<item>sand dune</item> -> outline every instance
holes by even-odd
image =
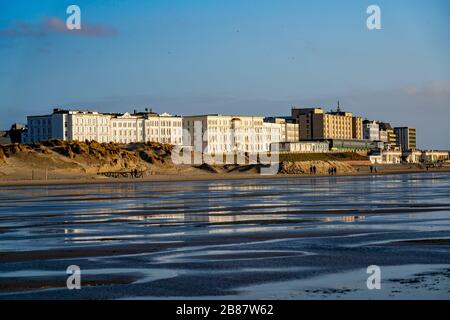
[[[215,179],[227,179],[256,178],[260,177],[262,164],[192,165],[175,165],[172,161],[171,157],[173,146],[168,144],[152,143],[118,144],[114,143],[82,142],[69,142],[57,140],[28,145],[18,144],[4,146],[0,145],[0,184],[17,183],[54,182],[63,183],[124,181],[123,177],[117,178],[106,177],[101,173],[112,172],[129,172],[135,169],[143,173],[141,181],[149,181]],[[338,175],[350,175],[369,174],[369,161],[355,160],[349,152],[342,162],[331,155],[324,154],[320,157],[299,157],[311,160],[296,160],[295,154],[287,159],[281,158],[278,174],[273,177],[293,177],[310,176],[310,167],[315,166],[317,170],[316,175],[328,175],[328,168],[335,167]],[[378,165],[378,174],[422,172],[426,170],[416,165]],[[450,168],[445,166],[433,171],[448,171]]]

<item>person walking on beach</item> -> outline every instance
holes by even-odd
[[[312,176],[313,172],[313,166],[310,166],[310,173]]]
[[[370,166],[370,172],[373,173],[373,166]]]
[[[317,171],[317,170],[316,166],[313,166],[313,174],[316,175]]]

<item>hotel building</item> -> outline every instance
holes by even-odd
[[[352,113],[346,112],[341,112],[339,106],[337,112],[330,112],[326,113],[322,108],[292,108],[292,117],[299,126],[299,136],[300,140],[322,140],[326,139],[361,140],[363,139],[363,134],[362,117],[353,117]]]
[[[137,113],[112,114],[89,111],[82,111],[54,109],[54,112],[50,115],[28,117],[28,131],[25,140],[26,143],[31,143],[55,139],[70,141],[76,141],[94,140],[101,143],[106,142],[126,143],[141,142],[157,142],[177,145],[181,145],[182,141],[182,117],[173,116],[166,114],[159,115],[151,112]]]
[[[183,128],[186,134],[183,138],[183,145],[188,146],[193,146],[196,151],[201,151],[207,154],[228,154],[241,152],[254,153],[266,152],[270,151],[271,143],[283,141],[286,137],[286,130],[291,131],[292,127],[287,128],[286,123],[264,122],[264,117],[256,116],[227,116],[214,114],[212,115],[186,116],[183,119]],[[202,151],[198,149],[201,145]],[[198,134],[202,134],[199,139]],[[198,141],[201,137],[202,142]]]

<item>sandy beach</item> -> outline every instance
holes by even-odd
[[[450,164],[442,164],[438,166],[429,166],[427,171],[426,166],[417,164],[394,164],[372,165],[368,158],[355,153],[297,154],[286,156],[280,155],[278,166],[278,174],[268,175],[261,174],[261,164],[200,165],[174,164],[171,156],[173,146],[164,144],[151,143],[122,144],[90,142],[71,142],[55,140],[33,145],[14,145],[0,146],[0,186],[16,186],[86,184],[95,184],[192,181],[221,181],[253,179],[292,179],[328,176],[328,168],[337,168],[336,176],[352,176],[398,174],[432,172],[450,172]],[[138,178],[130,178],[130,173],[135,169],[143,176]],[[318,168],[316,174],[310,175],[310,167]],[[376,167],[376,172],[369,171],[371,166]],[[108,174],[118,175],[112,179]],[[288,161],[288,158],[298,159],[294,161]],[[123,178],[120,173],[129,176]]]
[[[323,174],[310,175],[306,174],[292,174],[262,175],[257,173],[221,174],[198,172],[195,174],[175,174],[169,175],[161,174],[142,177],[144,178],[109,178],[93,175],[81,177],[74,176],[68,179],[63,175],[55,176],[51,179],[37,179],[33,180],[25,179],[10,179],[0,178],[0,186],[55,185],[86,184],[136,183],[157,182],[194,181],[209,181],[259,179],[293,179],[317,177],[326,177],[329,175]],[[372,176],[385,175],[406,174],[419,173],[442,172],[450,172],[450,166],[437,169],[419,169],[415,166],[409,165],[389,165],[385,166],[379,165],[377,173],[371,173],[368,166],[356,166],[359,170],[358,172],[346,173],[337,173],[336,176]]]

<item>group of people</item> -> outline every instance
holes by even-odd
[[[142,175],[137,169],[133,169],[131,172],[131,177],[134,178],[138,178],[142,176]]]
[[[378,172],[377,167],[373,166],[370,166],[370,172],[373,173],[377,173]]]
[[[331,175],[336,175],[337,173],[337,168],[335,167],[330,167],[328,170],[328,174]],[[310,169],[310,174],[315,174],[313,175],[317,174],[317,167],[315,166],[311,166]]]
[[[337,168],[335,167],[330,167],[328,170],[328,174],[331,175],[336,175],[337,173]]]

